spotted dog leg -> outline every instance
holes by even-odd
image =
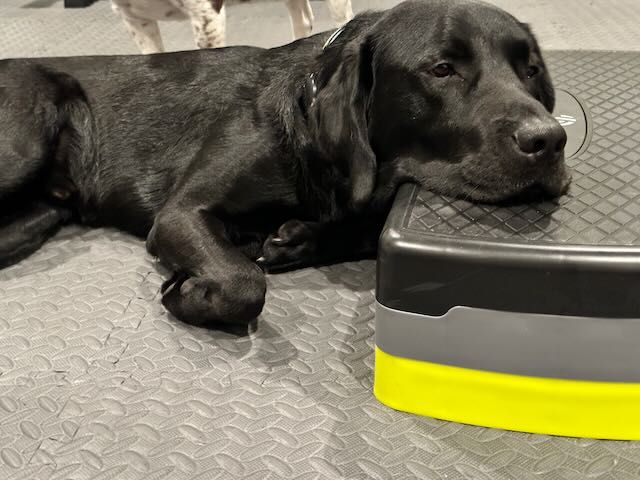
[[[285,2],[289,12],[294,37],[297,39],[309,36],[311,34],[314,18],[313,12],[309,0],[286,0]]]
[[[142,53],[147,54],[164,52],[164,48],[157,21],[139,18],[131,14],[128,8],[113,2],[112,5],[113,10],[120,15],[128,30],[136,44]]]
[[[339,25],[343,25],[352,19],[354,15],[353,14],[351,0],[326,0],[329,11],[334,22]]]
[[[226,12],[224,4],[224,0],[182,0],[184,4],[183,11],[188,14],[191,20],[193,30],[196,42],[197,48],[216,48],[225,46]]]

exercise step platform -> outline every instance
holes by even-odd
[[[383,403],[395,409],[470,424],[537,433],[612,439],[640,439],[640,52],[551,51],[545,54],[557,92],[555,115],[568,133],[566,156],[573,178],[569,193],[557,200],[507,207],[475,204],[430,193],[408,185],[400,189],[381,238],[378,264],[374,395]]]

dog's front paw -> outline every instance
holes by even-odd
[[[219,281],[209,278],[197,276],[192,276],[182,273],[176,274],[162,286],[162,302],[166,309],[180,320],[193,325],[213,328],[233,325],[237,326],[246,325],[260,314],[265,302],[266,283],[263,275],[258,269],[254,278],[244,276],[231,281]]]
[[[263,253],[261,257],[257,259],[257,263],[266,271],[270,273],[274,273],[281,272],[298,268],[312,264],[315,256],[317,244],[316,241],[316,231],[308,224],[298,220],[290,220],[285,223],[278,229],[277,233],[270,235],[263,244]]]

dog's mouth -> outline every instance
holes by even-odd
[[[526,204],[555,200],[564,194],[568,191],[569,183],[564,187],[563,191],[558,191],[555,189],[551,189],[546,185],[536,182],[528,186],[524,187],[515,193],[495,202],[496,204],[507,207],[510,206]]]
[[[570,185],[571,177],[566,168],[562,168],[557,171],[539,178],[522,179],[518,180],[507,178],[499,178],[493,181],[480,182],[471,178],[465,178],[465,184],[457,197],[465,200],[480,203],[511,205],[537,202],[556,199],[567,193]]]

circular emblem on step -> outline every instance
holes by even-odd
[[[590,127],[590,121],[586,110],[578,99],[570,93],[561,89],[556,89],[556,102],[553,114],[557,121],[565,128],[567,135],[567,143],[565,149],[565,158],[569,158],[581,152],[587,146]]]
[[[559,122],[561,126],[565,127],[570,126],[576,123],[576,118],[570,115],[566,115],[564,114],[555,117],[558,122]]]

